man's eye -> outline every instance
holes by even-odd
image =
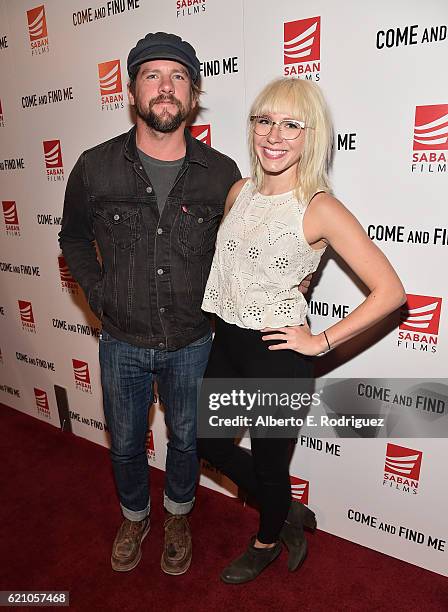
[[[148,79],[152,79],[156,78],[156,75],[152,73],[148,74],[147,74],[145,78]]]
[[[175,74],[174,77],[175,79],[184,80],[185,80],[185,76],[183,74],[179,73],[180,74]]]

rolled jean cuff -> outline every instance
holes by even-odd
[[[123,515],[125,518],[135,522],[143,520],[149,515],[150,509],[150,503],[148,503],[147,507],[143,510],[136,511],[130,510],[121,504],[120,504]]]
[[[184,515],[188,514],[191,510],[193,506],[195,501],[195,496],[191,501],[185,502],[173,502],[164,492],[164,506],[167,511],[172,514],[177,515]]]

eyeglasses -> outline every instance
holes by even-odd
[[[278,122],[274,121],[268,117],[264,116],[250,116],[250,119],[253,131],[260,136],[265,136],[269,135],[274,125],[278,126],[281,137],[286,140],[292,140],[299,137],[302,129],[315,129],[309,126],[306,126],[304,122],[290,119],[285,119]]]

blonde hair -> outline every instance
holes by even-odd
[[[264,115],[268,113],[283,113],[288,114],[288,118],[300,120],[314,129],[305,129],[305,138],[304,149],[298,164],[297,182],[295,187],[296,197],[306,205],[317,191],[331,192],[328,173],[333,143],[333,130],[328,109],[320,89],[315,83],[307,80],[287,78],[279,78],[269,83],[259,94],[252,105],[249,115],[249,124],[248,137],[252,179],[257,189],[261,189],[263,178],[263,169],[256,154],[254,146],[253,131],[250,124],[250,115]]]

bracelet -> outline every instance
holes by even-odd
[[[330,342],[329,344],[328,338],[325,331],[322,332],[326,340],[328,347],[328,349],[317,354],[318,357],[322,356],[328,353],[331,349]]]

